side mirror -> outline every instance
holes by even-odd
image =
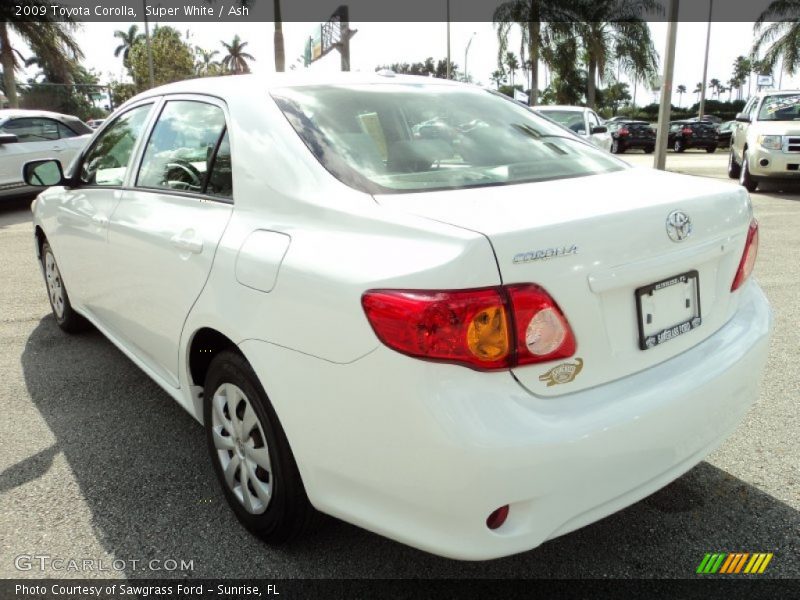
[[[591,132],[593,134],[598,134],[607,133],[608,131],[608,127],[606,126],[601,126],[603,125],[599,126],[592,127]]]
[[[0,145],[12,143],[16,143],[19,141],[17,136],[13,134],[4,133],[0,133]]]
[[[734,119],[738,122],[749,123],[752,121],[747,113],[738,113]]]
[[[61,163],[55,159],[44,159],[25,163],[23,167],[23,179],[27,185],[37,187],[47,187],[64,184],[64,177]]]

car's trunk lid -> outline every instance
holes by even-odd
[[[503,283],[537,283],[547,290],[563,310],[576,336],[578,350],[572,358],[513,369],[517,379],[533,393],[549,396],[580,390],[620,378],[662,362],[707,338],[727,321],[735,308],[735,297],[729,291],[742,253],[751,212],[748,195],[739,188],[708,180],[644,169],[627,169],[613,173],[538,183],[407,194],[378,195],[375,200],[382,205],[483,233],[492,243]],[[693,296],[693,281],[661,286],[654,296],[644,295],[642,312],[653,317],[645,332],[649,336],[688,319],[700,304],[700,325],[680,335],[669,334],[655,346],[642,351],[636,289],[696,271],[699,299]],[[678,243],[669,238],[666,218],[674,211],[681,211],[691,218],[692,233]],[[690,300],[691,307],[683,307],[684,295]]]

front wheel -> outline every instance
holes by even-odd
[[[88,322],[80,315],[75,312],[72,307],[52,249],[46,240],[41,247],[41,258],[45,281],[47,287],[48,297],[53,315],[60,328],[67,333],[77,333],[84,330],[88,327]]]
[[[295,461],[284,432],[273,408],[253,369],[239,353],[225,351],[214,358],[210,365],[204,388],[204,418],[207,445],[214,469],[228,503],[238,519],[249,531],[271,544],[280,544],[294,539],[312,527],[321,517],[309,502]]]
[[[650,154],[654,152],[654,147],[647,147],[643,150],[646,154]]]
[[[732,147],[729,153],[728,170],[728,177],[732,179],[738,179],[740,176],[741,167],[736,161],[734,157],[733,149]]]
[[[710,154],[713,153],[715,153],[717,149],[717,146],[714,146],[706,148],[706,152]]]
[[[755,192],[758,186],[758,181],[750,175],[749,166],[749,160],[746,152],[745,152],[741,168],[739,179],[739,183],[750,192]]]

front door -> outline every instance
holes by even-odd
[[[104,320],[135,354],[170,384],[178,386],[178,346],[186,317],[203,288],[210,272],[216,249],[233,210],[232,173],[224,104],[201,96],[180,96],[166,100],[143,151],[139,171],[111,216],[109,227],[109,261],[115,266],[107,278],[113,290],[102,307]]]

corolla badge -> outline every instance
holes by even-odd
[[[572,382],[582,370],[583,362],[582,358],[576,358],[574,363],[569,362],[563,363],[554,367],[545,373],[539,376],[539,380],[543,382],[547,382],[547,387]]]
[[[690,217],[682,211],[677,210],[671,212],[666,219],[666,228],[669,238],[674,242],[680,242],[688,238],[692,231],[692,225]]]

